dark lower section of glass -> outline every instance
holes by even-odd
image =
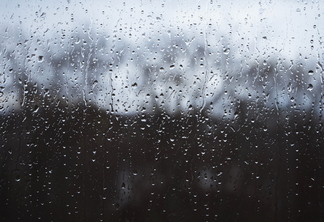
[[[0,117],[2,132],[0,140],[0,221],[187,221],[323,221],[323,146],[323,130],[320,118],[315,118],[312,114],[288,111],[289,117],[275,110],[260,114],[262,121],[258,121],[258,117],[249,115],[249,104],[240,107],[239,115],[235,120],[213,119],[202,113],[196,112],[172,116],[161,112],[150,115],[120,116],[83,106],[73,107],[57,107],[53,109],[41,109],[37,112],[23,111]]]

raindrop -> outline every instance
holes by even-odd
[[[39,62],[43,62],[44,58],[44,56],[40,56],[42,55],[38,56],[38,60]]]
[[[225,48],[223,51],[224,54],[227,55],[230,53],[230,48]]]

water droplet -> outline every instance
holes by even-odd
[[[34,108],[33,112],[35,113],[39,110],[39,106],[37,105],[35,105]]]
[[[230,53],[230,48],[225,48],[223,51],[224,54],[227,55]]]

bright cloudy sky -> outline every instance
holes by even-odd
[[[131,40],[135,41],[141,33],[153,34],[158,30],[166,32],[170,29],[196,34],[202,31],[208,34],[213,30],[231,37],[233,42],[238,41],[251,45],[251,50],[270,51],[274,48],[287,56],[295,56],[300,52],[310,52],[310,41],[313,40],[314,47],[321,47],[319,41],[324,29],[324,1],[319,0],[315,1],[275,0],[260,1],[252,0],[230,0],[226,1],[208,0],[203,1],[173,0],[158,1],[148,0],[126,1],[114,0],[110,1],[100,0],[79,1],[75,0],[57,1],[45,1],[27,0],[23,1],[3,0],[0,4],[1,21],[2,25],[11,24],[16,25],[21,21],[21,27],[30,31],[42,32],[48,29],[55,32],[59,29],[69,29],[81,23],[88,22],[103,30],[111,30],[122,25],[127,28],[132,28],[134,34]],[[210,36],[210,41],[214,40]]]

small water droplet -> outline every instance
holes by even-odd
[[[224,54],[227,55],[230,53],[230,48],[225,48],[223,51]]]
[[[33,112],[35,113],[38,112],[39,108],[39,107],[40,106],[36,105],[35,104]]]

